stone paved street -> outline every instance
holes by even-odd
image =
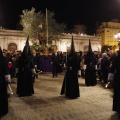
[[[52,78],[52,74],[50,73],[43,73],[39,75],[39,77],[34,84],[35,95],[28,97],[19,97],[15,94],[16,88],[16,83],[12,83],[12,89],[14,90],[14,94],[9,96],[9,113],[0,120],[118,120],[118,117],[116,113],[112,111],[112,99],[113,94],[111,89],[107,89],[103,88],[100,84],[97,84],[97,86],[91,87],[86,87],[84,84],[84,79],[80,78],[79,77],[80,93],[80,98],[76,99],[68,99],[63,96],[60,95],[61,86],[63,81],[64,73],[60,73],[59,72],[58,77]]]

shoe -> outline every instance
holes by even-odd
[[[58,77],[57,74],[56,77]]]
[[[54,76],[51,77],[54,78]]]

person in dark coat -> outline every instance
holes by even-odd
[[[78,70],[78,77],[82,76],[81,75],[81,64],[80,64],[82,60],[82,56],[81,52],[78,52],[77,54],[77,58]]]
[[[52,73],[53,77],[52,75],[53,79],[55,76],[58,77],[58,70],[60,63],[60,56],[57,51],[58,50],[54,50],[54,54],[53,52],[51,60],[52,68]]]
[[[35,70],[32,56],[28,40],[29,40],[29,35],[26,42],[26,45],[25,45],[22,53],[17,62],[17,66],[16,64],[18,70],[18,74],[17,89],[17,93],[19,97],[26,96],[32,96],[30,95],[34,94],[33,81],[32,77],[36,74]]]
[[[5,56],[4,58],[2,51],[0,47],[0,118],[8,113],[8,100],[7,87],[7,83],[10,78],[10,74],[8,66],[8,62],[6,58]]]
[[[73,40],[73,36],[72,35],[71,50],[69,56],[68,54],[67,63],[67,69],[63,82],[61,90],[61,95],[65,94],[65,97],[67,97],[71,99],[74,99],[80,97],[79,86],[77,74],[78,70],[77,57],[76,53],[75,52],[74,44]]]
[[[63,56],[62,52],[58,51],[59,59],[58,72],[59,73],[63,72],[62,71],[63,61]]]
[[[89,41],[89,46],[87,54],[85,60],[84,64],[86,64],[85,75],[85,84],[87,87],[91,86],[95,86],[97,84],[96,75],[95,65],[97,64],[96,60],[92,51],[90,40]]]
[[[113,73],[114,73],[113,87],[114,91],[113,96],[113,111],[116,111],[118,114],[120,118],[120,51],[118,51],[118,55],[114,57],[114,59],[112,63],[112,65],[110,69],[110,72]]]
[[[102,54],[101,67],[102,79],[104,84],[108,83],[107,82],[108,74],[109,63],[111,63],[109,61],[106,53],[104,53]]]
[[[42,72],[40,69],[41,62],[40,61],[40,55],[35,51],[37,50],[32,50],[32,55],[35,68],[37,74],[35,74],[37,75],[33,77],[33,82],[35,82],[35,78],[38,78],[38,74]]]

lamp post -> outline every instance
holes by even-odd
[[[118,41],[116,42],[118,42],[119,50],[120,52],[120,33],[117,33],[115,36],[116,39],[117,37]]]

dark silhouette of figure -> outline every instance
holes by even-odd
[[[62,52],[58,51],[59,59],[58,72],[59,73],[60,73],[64,70],[62,70],[63,62],[63,56]]]
[[[8,66],[8,62],[6,58],[5,56],[4,58],[2,51],[0,47],[0,118],[8,113],[8,101],[7,86],[7,82],[8,82],[10,78],[10,74]]]
[[[113,88],[114,88],[113,99],[113,111],[116,111],[118,114],[120,118],[120,51],[118,51],[118,55],[114,57],[114,59],[112,63],[112,65],[110,69],[110,72],[113,73],[114,73]]]
[[[29,96],[33,94],[34,94],[33,83],[33,79],[32,77],[36,74],[34,66],[33,59],[30,48],[28,40],[29,40],[29,35],[27,38],[26,45],[25,45],[22,53],[18,60],[17,65],[16,65],[18,69],[18,74],[17,89],[17,93],[19,97],[25,96]]]
[[[51,60],[52,68],[52,74],[54,78],[55,76],[58,77],[58,70],[60,63],[60,56],[57,52],[57,50],[54,50],[54,54],[53,52]]]
[[[68,54],[67,63],[67,70],[64,78],[63,83],[61,90],[61,95],[65,94],[65,97],[67,97],[71,99],[76,99],[74,98],[80,97],[79,87],[77,74],[78,70],[77,57],[76,53],[75,52],[74,44],[73,39],[73,35],[72,37],[71,46],[71,50],[69,56]]]
[[[109,61],[106,53],[104,53],[102,54],[101,67],[102,79],[104,84],[108,83],[107,82],[108,75]]]
[[[87,54],[85,60],[86,67],[85,72],[85,84],[87,87],[96,85],[97,84],[96,75],[95,64],[96,66],[97,62],[92,51],[90,40],[89,41],[89,46]]]
[[[38,78],[38,74],[42,72],[40,69],[41,62],[40,61],[40,55],[35,51],[37,50],[32,50],[32,55],[35,69],[37,74],[35,74],[37,75],[33,77],[33,82],[35,82],[35,78]]]

